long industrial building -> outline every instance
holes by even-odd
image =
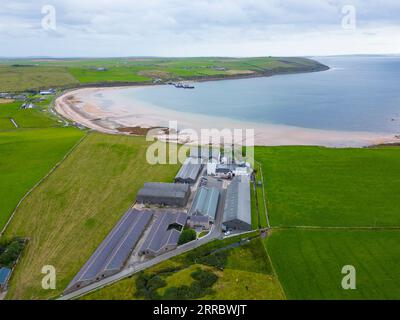
[[[174,249],[177,247],[179,238],[182,230],[186,223],[187,219],[187,214],[183,212],[163,212],[159,217],[153,224],[140,250],[140,254],[143,254],[147,256],[153,257],[166,252]]]
[[[136,200],[138,203],[170,206],[177,207],[184,207],[187,203],[190,196],[190,186],[186,184],[163,183],[155,182],[148,182],[150,183],[145,183],[143,188],[139,190]]]
[[[140,211],[131,209],[124,214],[124,215],[117,224],[74,278],[66,289],[65,293],[71,292],[80,288],[88,285],[101,279],[119,272],[123,267],[154,214],[149,210]]]
[[[202,162],[201,160],[196,158],[187,158],[181,167],[177,174],[175,178],[175,182],[181,183],[194,184],[196,181],[203,167]]]
[[[250,186],[249,176],[236,176],[229,185],[227,190],[224,210],[223,223],[223,228],[226,230],[232,230],[251,231],[251,209]]]
[[[214,222],[217,211],[220,195],[220,191],[216,188],[200,187],[195,196],[192,206],[190,210],[190,215],[199,215],[208,217],[209,221]]]

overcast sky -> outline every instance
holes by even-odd
[[[400,0],[207,0],[63,0],[0,0],[0,56],[52,56],[56,57],[79,56],[282,56],[350,54],[361,53],[400,53]],[[49,9],[45,5],[52,5],[55,10],[55,21]],[[354,7],[356,20],[352,19],[354,11],[349,5]]]

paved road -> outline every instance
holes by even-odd
[[[148,268],[161,262],[191,250],[207,243],[215,239],[223,237],[219,228],[217,228],[215,224],[212,228],[209,234],[199,239],[185,244],[180,246],[174,250],[168,252],[138,265],[131,266],[114,275],[82,288],[78,290],[68,294],[62,296],[57,300],[66,300],[75,299],[92,291],[94,291],[130,276],[133,274]]]

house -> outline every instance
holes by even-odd
[[[55,92],[54,91],[50,89],[51,90],[45,91],[40,91],[39,94],[42,95],[51,95]]]
[[[187,223],[188,226],[193,229],[201,228],[203,230],[209,230],[210,226],[210,221],[208,217],[209,216],[196,215],[192,215],[194,216],[189,216]]]
[[[23,103],[21,106],[21,109],[32,109],[36,107],[33,103],[29,102],[25,102],[27,103]]]

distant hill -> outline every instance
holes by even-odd
[[[83,86],[98,85],[102,86],[161,83],[180,80],[193,80],[197,81],[268,76],[279,74],[323,71],[330,68],[310,58],[280,57],[264,57],[242,58],[218,57],[171,58],[153,57],[128,57],[126,58],[60,58],[0,59],[0,92],[10,92],[45,89],[50,87],[67,88]]]

